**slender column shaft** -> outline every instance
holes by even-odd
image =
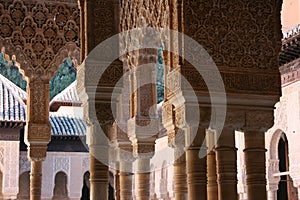
[[[267,200],[266,183],[266,175],[265,154],[266,150],[265,148],[265,144],[264,131],[256,130],[248,130],[246,129],[244,133],[245,135],[245,147],[244,154],[245,152],[246,173],[246,177],[248,196],[248,200],[256,200],[258,199],[263,200]]]
[[[217,169],[218,193],[218,199],[221,200],[237,200],[238,196],[237,195],[237,158],[235,144],[234,130],[228,128],[224,128],[221,134],[217,144],[216,147]]]
[[[123,172],[120,172],[120,199],[123,200],[131,200],[133,198],[132,195],[132,174]]]
[[[137,200],[141,200],[150,199],[150,158],[145,158],[141,159],[142,158],[138,159],[138,171],[139,171],[137,175],[138,176],[137,185]]]
[[[206,146],[207,145],[203,144],[206,133],[206,129],[203,127],[197,127],[197,133],[195,137],[188,148],[187,149],[186,153],[187,169],[187,173],[188,195],[188,199],[191,200],[206,200],[207,198],[207,185],[206,166],[207,168],[206,161]],[[191,132],[194,128],[196,131],[196,127],[191,127],[190,130]],[[205,147],[202,146],[204,145]]]
[[[125,162],[121,162],[120,165],[120,199],[123,200],[131,200],[133,199],[132,192],[132,183],[133,185],[132,178],[133,178],[132,173],[129,173],[130,169],[132,168],[132,164],[130,163]]]
[[[186,166],[186,154],[181,152],[184,151],[179,149],[180,148],[175,148],[175,154],[180,153],[182,153],[182,154],[174,163],[174,186],[175,200],[186,200],[187,198],[187,185]]]
[[[277,200],[277,191],[271,190],[269,191],[268,192],[268,200]]]
[[[188,193],[188,199],[191,200],[206,200],[207,198],[207,186],[206,165],[206,157],[200,159],[199,157],[199,153],[200,149],[198,148],[189,148],[186,153],[187,165],[187,173]]]
[[[217,179],[216,162],[216,156],[214,151],[213,150],[209,152],[207,156],[207,199],[210,200],[218,200],[218,188]]]
[[[31,161],[31,165],[30,180],[30,200],[40,200],[41,198],[41,193],[42,175],[42,161]]]
[[[114,182],[115,192],[115,200],[120,200],[120,171],[118,170],[117,169],[114,177],[115,181],[114,180],[115,184]]]
[[[99,161],[92,155],[90,155],[90,199],[93,200],[107,200],[108,198],[108,166],[107,166]]]

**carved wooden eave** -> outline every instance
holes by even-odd
[[[282,87],[284,87],[296,82],[300,80],[300,58],[299,58],[285,64],[278,69],[280,69],[281,77],[281,81]]]
[[[298,24],[298,26],[291,30],[286,32],[282,41],[282,47],[281,51],[279,55],[279,60],[280,66],[282,66],[300,57],[300,27]]]

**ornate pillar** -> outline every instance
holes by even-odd
[[[182,130],[175,126],[175,111],[174,107],[171,102],[172,101],[166,101],[163,103],[162,110],[162,118],[163,124],[167,131],[168,135],[168,145],[173,148],[174,148],[174,158],[175,158],[173,166],[174,191],[174,195],[176,200],[183,200],[187,199],[187,183],[186,166],[186,162],[185,143],[185,139],[186,139],[182,133]]]
[[[131,117],[128,121],[128,133],[133,146],[133,151],[138,163],[137,186],[137,200],[150,199],[150,160],[154,154],[155,150],[155,141],[159,132],[159,119],[157,111],[156,92],[155,84],[156,80],[156,73],[157,49],[152,49],[150,50],[141,50],[134,55],[131,55],[132,59],[135,57],[136,65],[131,66],[131,76],[130,74],[131,85],[130,90],[131,96],[130,103]]]
[[[44,161],[46,157],[47,147],[48,142],[51,140],[51,126],[49,120],[49,106],[50,96],[49,79],[44,79],[40,78],[33,78],[29,79],[27,88],[28,94],[27,110],[27,114],[25,132],[25,142],[28,147],[28,157],[31,163],[30,182],[30,200],[41,200],[42,173],[42,161]]]
[[[207,152],[205,141],[204,141],[206,134],[206,128],[204,127],[192,127],[188,129],[196,128],[198,128],[197,134],[193,141],[192,142],[187,148],[186,152],[187,170],[188,197],[189,200],[206,200],[207,198],[207,190],[206,161],[206,150]]]
[[[218,188],[217,179],[216,160],[216,156],[214,147],[216,142],[215,136],[215,132],[212,130],[207,130],[207,136],[206,138],[208,150],[207,157],[207,199],[210,200],[218,200]]]
[[[246,179],[248,196],[248,200],[256,200],[258,199],[263,200],[267,200],[266,183],[266,168],[265,151],[266,153],[265,144],[265,133],[263,129],[255,128],[244,128],[245,142],[245,147],[244,151],[245,155],[246,171]]]
[[[237,187],[237,157],[236,152],[237,150],[235,146],[235,140],[234,129],[226,127],[224,127],[216,145],[215,152],[216,150],[217,171],[218,193],[218,200],[226,200],[228,199],[233,200],[238,200]]]

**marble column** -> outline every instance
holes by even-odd
[[[120,199],[123,200],[131,200],[133,199],[132,190],[133,189],[132,187],[133,181],[132,183],[133,175],[131,172],[132,170],[132,163],[130,162],[120,162],[120,173],[119,177],[120,181]]]
[[[214,130],[209,129],[208,131],[207,129],[206,135],[207,153],[207,199],[210,200],[218,200],[218,190],[217,179],[216,160],[215,148],[216,138],[216,134]]]
[[[41,199],[41,193],[42,175],[42,161],[33,159],[31,162],[30,182],[30,199],[33,200]]]
[[[108,166],[102,163],[96,158],[91,154],[90,155],[90,199],[93,200],[107,200],[108,198],[108,187],[109,181]]]
[[[256,200],[258,199],[263,200],[267,200],[266,183],[266,166],[265,161],[266,163],[265,154],[266,151],[265,146],[265,134],[263,130],[257,129],[252,129],[248,128],[244,130],[245,142],[245,147],[244,151],[245,155],[246,171],[246,179],[248,195],[248,200]]]
[[[205,143],[203,144],[206,133],[206,129],[203,127],[199,127],[196,135],[193,141],[190,145],[186,150],[187,173],[188,195],[188,199],[191,200],[206,200],[207,198],[207,190],[206,161],[206,145]]]
[[[116,162],[115,165],[114,181],[114,189],[115,195],[114,193],[115,199],[116,200],[120,200],[120,163],[118,162]]]
[[[218,189],[217,178],[216,161],[216,157],[215,152],[216,151],[212,150],[207,154],[207,199],[210,200],[218,200]]]
[[[277,191],[269,190],[268,193],[268,200],[277,200]]]
[[[138,164],[137,183],[137,188],[136,186],[137,194],[137,200],[141,200],[150,199],[150,158],[138,158]]]
[[[237,189],[237,157],[236,152],[237,150],[235,146],[235,140],[234,129],[224,127],[215,148],[216,152],[217,170],[218,195],[218,200],[238,200]]]
[[[175,147],[174,150],[175,154],[175,158],[177,158],[174,162],[174,186],[175,200],[186,200],[187,198],[187,184],[186,165],[186,155],[183,147]]]

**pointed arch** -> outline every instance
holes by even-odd
[[[68,193],[67,184],[68,178],[66,173],[62,171],[61,171],[57,173],[56,173],[54,181],[53,197],[52,200],[68,200]]]

